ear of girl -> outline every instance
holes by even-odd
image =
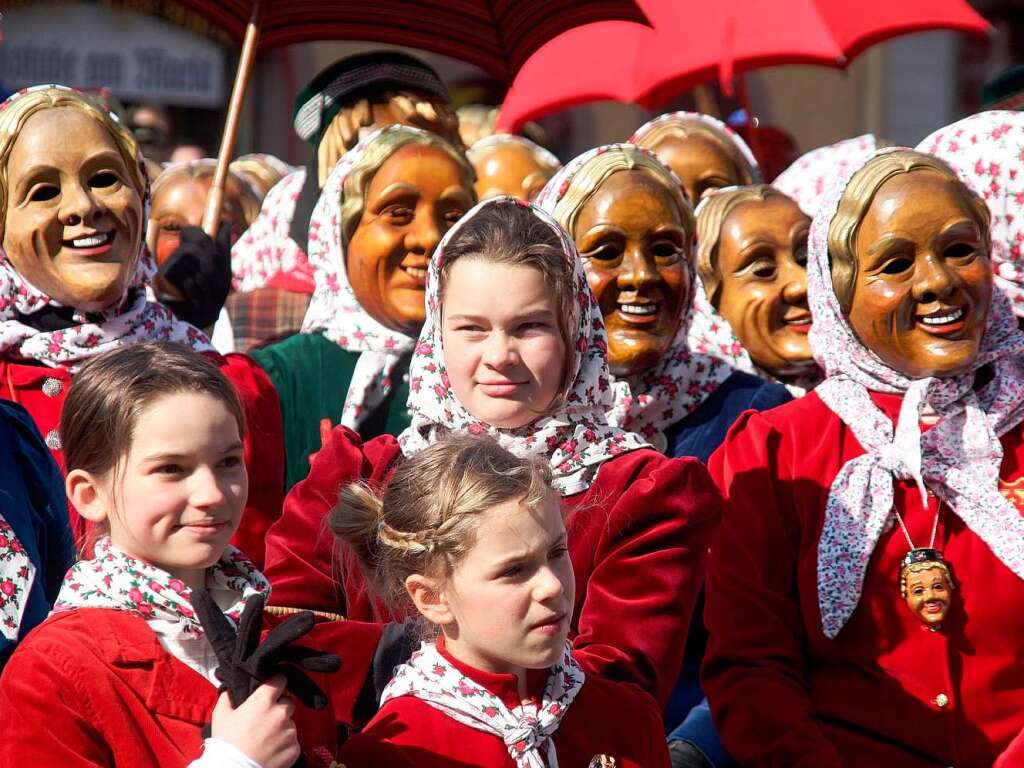
[[[571,629],[579,661],[587,671],[638,684],[663,704],[678,676],[690,618],[702,580],[709,539],[717,522],[721,500],[704,466],[694,459],[669,459],[649,447],[641,437],[608,425],[604,418],[610,395],[603,324],[571,240],[545,213],[528,204],[497,197],[480,205],[459,222],[440,249],[428,275],[427,321],[412,361],[409,404],[414,425],[397,439],[386,434],[363,443],[350,429],[337,428],[316,458],[308,478],[289,493],[282,516],[267,536],[268,574],[274,586],[273,604],[341,612],[354,619],[402,618],[404,614],[372,598],[352,547],[344,543],[337,554],[322,527],[340,488],[358,479],[383,488],[403,460],[451,433],[487,434],[518,457],[529,456],[548,464],[565,510],[569,552],[574,566],[577,601]],[[464,277],[492,278],[482,265],[501,277],[509,295],[493,296],[494,285],[486,286],[491,303],[481,306],[458,282]],[[560,308],[556,320],[568,359],[565,367],[530,362],[539,350],[548,355],[559,343],[550,329],[551,300]],[[544,295],[529,272],[544,269],[555,286],[562,279],[567,288]],[[525,299],[537,299],[536,314],[523,318],[518,315]],[[469,349],[470,366],[454,359],[460,344]],[[453,286],[463,307],[455,316],[450,290]],[[512,287],[525,287],[539,295],[512,293]],[[448,333],[465,336],[454,342]]]

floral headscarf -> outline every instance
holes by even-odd
[[[553,735],[585,681],[585,674],[573,658],[567,644],[560,662],[552,667],[541,699],[510,708],[497,696],[467,677],[445,658],[432,643],[423,643],[407,662],[397,668],[394,676],[382,693],[381,703],[404,696],[416,697],[460,723],[501,738],[518,768],[557,768],[558,764]]]
[[[129,611],[147,620],[159,620],[174,625],[177,634],[194,639],[203,634],[203,628],[192,607],[191,589],[182,581],[156,566],[126,554],[114,546],[107,536],[96,542],[93,559],[76,562],[66,575],[54,608],[54,613],[80,608],[104,608]],[[236,594],[234,602],[224,611],[228,618],[237,623],[247,599],[257,593],[269,597],[270,583],[239,550],[229,544],[218,562],[206,570],[206,586],[208,590],[227,591]]]
[[[300,167],[283,177],[267,194],[262,203],[259,215],[232,248],[233,289],[242,293],[264,288],[280,275],[290,275],[298,285],[307,285],[310,292],[314,289],[313,272],[306,255],[289,235],[297,201],[306,179],[306,170]]]
[[[163,305],[148,298],[147,287],[156,273],[156,263],[140,231],[139,246],[131,276],[120,299],[99,313],[74,311],[71,325],[60,330],[41,331],[23,322],[22,317],[49,307],[62,307],[57,302],[32,285],[17,271],[0,245],[0,354],[9,357],[36,361],[50,367],[65,367],[73,372],[89,358],[124,345],[145,341],[172,341],[184,343],[197,351],[212,351],[213,347],[201,331],[189,324],[179,320]],[[0,105],[1,112],[26,95],[40,90],[53,89],[66,91],[94,104],[88,97],[73,89],[57,85],[41,85],[19,91]],[[142,226],[148,220],[151,202],[148,179],[141,153],[135,157],[144,181]],[[111,113],[109,118],[116,123],[119,119]]]
[[[641,143],[646,135],[656,128],[675,122],[683,124],[688,121],[700,121],[716,132],[731,140],[750,167],[753,178],[752,183],[756,184],[761,182],[761,172],[759,163],[749,146],[737,132],[721,120],[703,113],[686,111],[676,111],[663,114],[649,121],[636,130],[628,141],[634,144]],[[695,204],[699,201],[690,201]]]
[[[1008,299],[998,287],[994,292],[981,347],[970,371],[954,377],[913,379],[885,364],[856,338],[834,292],[828,253],[828,230],[850,178],[868,161],[851,167],[829,192],[811,226],[808,261],[808,291],[813,320],[810,339],[815,356],[828,376],[815,390],[820,398],[852,431],[866,453],[846,463],[831,483],[818,550],[818,596],[824,635],[835,638],[858,604],[868,563],[880,535],[893,514],[893,478],[913,479],[924,498],[926,485],[964,521],[1008,568],[1024,579],[1024,518],[997,490],[1003,451],[998,437],[1024,420],[1024,335],[1018,330]],[[903,400],[896,428],[870,398],[869,391],[903,394]],[[920,434],[920,415],[923,404],[933,408],[940,418],[928,432]],[[982,390],[974,391],[975,370],[991,364],[994,378]],[[876,151],[875,158],[897,148]]]
[[[371,144],[388,136],[401,137],[393,152],[414,141],[441,142],[439,138],[417,128],[394,125],[389,127],[372,131],[338,161],[327,180],[312,214],[308,239],[309,259],[313,269],[316,287],[302,327],[302,333],[320,332],[346,350],[361,353],[354,370],[340,420],[341,424],[357,430],[360,423],[390,392],[393,386],[392,375],[401,358],[415,347],[415,339],[388,328],[372,317],[359,303],[347,275],[341,219],[345,181]]]
[[[12,642],[17,641],[23,616],[28,603],[28,597],[35,580],[36,568],[10,525],[0,511],[0,635]]]
[[[992,215],[991,243],[995,282],[1010,296],[1016,316],[1024,318],[1024,211],[1024,113],[1013,111],[988,111],[973,115],[934,132],[917,146],[918,151],[927,152],[943,159],[956,171],[964,183],[984,199]]]
[[[807,215],[813,217],[822,202],[824,195],[838,178],[844,175],[852,165],[859,165],[877,150],[877,140],[873,134],[865,134],[860,136],[811,150],[800,157],[773,180],[772,185],[794,200]]]
[[[667,351],[654,367],[637,376],[626,379],[613,379],[613,404],[608,414],[608,423],[640,434],[663,452],[667,444],[664,431],[698,408],[734,371],[722,357],[706,351],[694,351],[688,339],[694,307],[694,299],[699,283],[692,258],[686,265],[689,276],[690,294],[684,298],[684,312],[674,337]],[[657,162],[653,153],[630,144],[610,144],[590,150],[571,161],[552,178],[538,196],[537,204],[552,215],[567,214],[557,206],[572,186],[575,178],[594,159],[611,152],[628,153],[642,152]],[[678,176],[658,162],[659,167],[672,182],[681,187]],[[558,223],[564,227],[569,223],[563,220]]]
[[[427,315],[410,368],[410,392],[408,404],[413,423],[398,438],[405,456],[413,455],[452,431],[492,435],[502,446],[519,456],[544,456],[549,463],[553,474],[553,485],[564,497],[587,490],[603,461],[648,445],[637,435],[609,425],[605,415],[611,405],[611,383],[607,365],[607,344],[601,313],[592,294],[572,239],[549,215],[536,206],[506,195],[484,200],[468,212],[444,237],[429,264],[426,289]],[[567,341],[568,371],[572,373],[567,396],[554,410],[525,427],[509,430],[496,428],[473,417],[458,400],[449,382],[442,349],[440,286],[440,270],[446,246],[463,225],[487,206],[521,204],[558,234],[566,258],[572,263],[576,297],[574,315],[566,325],[575,335]]]

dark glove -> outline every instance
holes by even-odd
[[[283,675],[287,681],[287,690],[309,708],[321,709],[327,706],[327,696],[305,672],[335,673],[340,669],[341,661],[337,655],[325,653],[294,643],[313,629],[315,617],[308,611],[295,614],[270,631],[261,643],[262,618],[265,600],[262,595],[255,595],[247,600],[236,631],[206,590],[193,590],[192,595],[193,606],[220,663],[215,673],[223,691],[227,691],[233,707],[239,707],[258,686],[275,675]]]
[[[231,226],[229,222],[221,222],[216,239],[211,239],[200,227],[184,227],[180,233],[180,244],[164,263],[161,272],[162,278],[181,293],[184,298],[180,300],[161,299],[178,318],[201,328],[207,328],[213,325],[223,307],[230,290],[232,280],[231,261]]]
[[[670,760],[672,768],[712,768],[712,765],[698,748],[688,741],[678,740],[669,741],[669,748]]]

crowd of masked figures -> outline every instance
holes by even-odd
[[[297,96],[294,130],[315,149],[307,168],[262,154],[232,162],[218,234],[199,229],[215,169],[212,159],[160,166],[144,159],[133,134],[94,98],[56,84],[22,90],[0,105],[0,504],[0,766],[633,766],[969,767],[1024,766],[1024,332],[1024,114],[994,105],[901,148],[867,134],[808,152],[769,184],[744,139],[712,115],[673,111],[639,126],[632,136],[562,162],[530,139],[461,123],[436,72],[418,60],[391,51],[341,59]]]

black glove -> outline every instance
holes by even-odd
[[[337,655],[325,653],[294,643],[312,629],[315,623],[314,615],[308,611],[295,614],[270,631],[261,643],[260,638],[265,598],[261,595],[255,595],[247,600],[236,631],[206,590],[193,590],[192,595],[193,606],[220,663],[215,674],[221,682],[221,691],[227,691],[233,707],[239,707],[258,686],[275,675],[283,675],[287,681],[286,689],[310,709],[323,709],[328,703],[326,695],[305,672],[335,673],[340,669],[341,661]]]
[[[688,741],[680,740],[674,740],[669,742],[669,748],[670,760],[672,768],[712,768],[711,764],[700,750]]]
[[[180,319],[188,322],[199,328],[206,328],[213,325],[223,307],[231,287],[232,278],[231,263],[231,226],[229,222],[221,222],[216,239],[211,239],[200,227],[184,227],[180,234],[180,244],[162,265],[161,274],[164,280],[179,291],[184,298],[180,300],[160,299]]]

